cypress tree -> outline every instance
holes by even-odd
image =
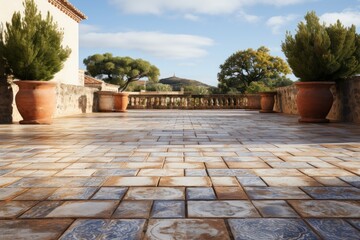
[[[2,57],[9,71],[15,78],[22,80],[40,80],[44,81],[51,80],[55,74],[63,68],[63,64],[70,54],[72,50],[67,47],[62,47],[63,33],[59,29],[48,11],[46,18],[43,19],[33,0],[26,0],[23,4],[25,9],[23,18],[19,12],[14,12],[10,23],[6,22],[6,29],[1,29],[0,36],[0,57]]]
[[[301,81],[332,81],[352,76],[360,72],[360,36],[356,33],[356,29],[354,25],[350,27],[344,27],[339,20],[334,24],[327,26],[321,23],[315,12],[309,12],[305,17],[305,22],[299,22],[297,32],[293,37],[289,31],[286,34],[285,42],[282,43],[282,49],[293,72]]]

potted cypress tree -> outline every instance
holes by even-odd
[[[330,88],[335,82],[353,75],[360,72],[360,36],[356,33],[356,29],[354,25],[350,27],[344,27],[339,20],[334,24],[327,26],[321,23],[315,12],[309,12],[305,17],[305,22],[299,22],[297,32],[294,37],[287,31],[285,42],[282,43],[282,49],[295,76],[301,80],[295,84],[299,91],[297,97],[297,104],[300,117],[299,122],[328,122],[326,117],[332,107],[333,97]]]
[[[25,0],[23,4],[25,8],[23,17],[18,11],[14,13],[10,23],[6,23],[6,29],[1,29],[0,36],[0,56],[4,61],[8,71],[17,81],[14,82],[19,86],[19,91],[15,98],[17,107],[23,119],[20,124],[50,124],[52,121],[52,116],[55,109],[56,101],[56,82],[47,82],[53,78],[54,74],[61,70],[64,62],[72,51],[67,47],[62,47],[63,33],[58,30],[57,24],[53,22],[53,18],[48,11],[46,18],[43,19],[33,0]]]

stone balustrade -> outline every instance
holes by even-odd
[[[179,95],[163,94],[159,95],[147,94],[143,94],[139,95],[129,95],[129,102],[128,109],[260,109],[260,96],[256,94],[228,95],[193,95],[185,94]]]

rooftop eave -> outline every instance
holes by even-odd
[[[79,23],[81,21],[88,18],[87,17],[85,14],[84,14],[73,5],[67,0],[48,0],[49,4],[50,3],[59,9],[77,22]]]

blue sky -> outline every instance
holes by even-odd
[[[265,46],[270,49],[272,55],[284,57],[280,47],[285,35],[286,29],[294,33],[297,25],[308,11],[314,10],[324,22],[331,23],[339,19],[346,25],[355,24],[359,33],[360,25],[360,0],[94,0],[90,1],[80,0],[70,0],[70,2],[87,15],[88,19],[80,23],[80,62],[83,69],[82,60],[91,54],[110,52],[117,56],[129,56],[133,58],[141,58],[149,61],[160,69],[162,79],[174,75],[181,77],[198,80],[216,87],[219,67],[232,53],[249,48],[256,49],[261,46]]]

